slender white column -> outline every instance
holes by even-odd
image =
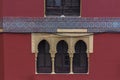
[[[55,59],[56,47],[55,42],[56,42],[54,38],[50,38],[50,50],[52,63],[52,70],[51,74],[55,74]]]
[[[54,65],[55,57],[52,57],[52,74],[55,74],[55,69]]]
[[[74,40],[71,36],[69,44],[69,50],[68,50],[70,58],[70,74],[73,74],[73,60],[74,48],[74,43],[75,45]]]
[[[70,57],[70,74],[73,74],[73,57]]]

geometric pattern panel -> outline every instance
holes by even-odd
[[[0,27],[3,27],[3,32],[17,32],[22,33],[31,32],[29,33],[34,32],[50,32],[52,33],[57,32],[57,29],[87,29],[88,32],[95,32],[93,33],[100,32],[120,32],[120,18],[104,17],[106,18],[102,17],[5,17],[2,19],[0,19]]]

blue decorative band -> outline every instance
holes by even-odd
[[[32,33],[30,32],[57,32],[57,29],[87,29],[89,33],[90,32],[120,32],[120,18],[113,18],[109,17],[105,18],[101,17],[103,18],[93,17],[88,18],[82,17],[83,18],[77,17],[63,17],[65,18],[57,17],[43,17],[39,18],[35,17],[28,17],[24,18],[18,17],[5,17],[2,19],[0,19],[0,27],[3,28],[3,32],[17,32],[21,33],[26,32],[24,33],[28,32]]]

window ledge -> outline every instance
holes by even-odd
[[[55,74],[51,73],[36,73],[36,75],[50,75],[48,74],[52,75],[51,74],[55,75],[53,74],[58,75],[89,75],[89,71],[88,73],[53,73]]]
[[[81,18],[81,16],[66,16],[64,15],[58,16],[54,15],[56,16],[52,15],[46,16],[46,15],[43,17],[52,18]]]

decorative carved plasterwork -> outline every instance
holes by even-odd
[[[43,40],[45,40],[49,43],[50,47],[50,51],[49,51],[51,55],[52,63],[52,70],[51,74],[55,74],[55,68],[54,64],[55,60],[54,62],[55,58],[55,54],[57,53],[56,47],[59,42],[59,41],[64,40],[68,45],[68,51],[70,59],[70,73],[68,74],[73,74],[73,56],[75,52],[75,44],[80,40],[84,41],[85,42],[87,46],[87,50],[88,62],[89,63],[89,53],[93,53],[93,33],[56,33],[52,34],[48,33],[33,33],[31,34],[32,38],[31,43],[32,43],[31,48],[32,46],[32,53],[35,53],[36,58],[35,58],[37,61],[38,49],[38,44]],[[88,73],[86,74],[89,74],[89,70]],[[89,64],[87,65],[89,66]]]
[[[40,42],[40,41],[44,40],[48,41],[48,42],[50,46],[50,52],[53,58],[55,56],[57,43],[61,40],[63,40],[67,42],[68,46],[68,53],[72,56],[73,53],[75,53],[74,48],[76,42],[80,40],[82,40],[86,43],[87,47],[87,53],[93,53],[93,37],[92,33],[58,33],[54,34],[40,33],[32,33],[32,38],[31,42],[32,40],[31,44],[32,42],[31,48],[32,46],[32,53],[35,53],[37,57],[38,49],[38,45]]]

